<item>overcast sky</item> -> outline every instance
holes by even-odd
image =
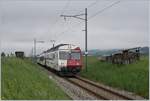
[[[65,43],[69,43],[74,44],[80,46],[83,51],[85,46],[84,39],[85,34],[84,29],[84,21],[74,18],[66,18],[66,20],[59,15],[63,14],[68,15],[73,15],[85,13],[83,9],[87,7],[88,11],[88,49],[104,49],[125,48],[129,48],[139,46],[148,46],[148,9],[149,3],[148,5],[148,0],[122,0],[118,3],[112,7],[102,12],[91,18],[89,18],[104,8],[109,6],[118,0],[0,0],[0,24],[1,50],[7,52],[13,52],[17,50],[25,51],[27,55],[31,54],[33,46],[33,39],[35,38],[39,40],[45,41],[45,43],[38,43],[37,48],[38,54],[44,50],[52,47],[50,40],[56,40],[56,44]]]

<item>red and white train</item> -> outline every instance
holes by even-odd
[[[81,71],[82,67],[82,58],[81,49],[75,45],[69,44],[60,44],[56,46],[46,51],[45,51],[39,55],[37,57],[37,62],[42,65],[44,65],[51,68],[55,70],[61,74],[66,75],[75,75]]]

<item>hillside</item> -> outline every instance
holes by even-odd
[[[109,55],[118,51],[119,50],[123,50],[121,49],[111,49],[105,50],[95,49],[91,49],[93,50],[88,50],[89,55],[92,56],[98,56]],[[141,54],[148,55],[149,53],[149,47],[141,47],[140,52]],[[83,53],[84,53],[84,52],[83,51]]]
[[[30,100],[42,100],[57,99],[68,99],[67,95],[64,94],[61,90],[53,81],[49,79],[47,74],[43,71],[39,70],[42,69],[36,64],[35,64],[28,60],[24,59],[24,60],[16,58],[2,58],[2,84],[2,89],[1,94],[3,101],[4,99],[11,100],[25,100],[23,99]]]
[[[148,55],[149,53],[149,47],[142,47],[141,49],[141,53],[145,55]]]

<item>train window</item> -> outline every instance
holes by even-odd
[[[59,58],[63,60],[69,59],[69,53],[64,51],[60,51],[59,54]]]
[[[76,52],[72,52],[71,55],[71,59],[80,59],[80,53]]]
[[[55,58],[59,57],[58,56],[58,55],[55,51]]]
[[[53,53],[50,53],[47,58],[47,59],[52,60],[55,58]]]
[[[53,52],[52,57],[53,55],[53,60],[55,58],[55,54]]]
[[[40,61],[43,61],[44,60],[44,56],[41,56],[40,59]]]
[[[80,59],[80,53],[76,52],[68,53],[69,52],[60,51],[59,54],[59,58],[64,60],[69,59]]]
[[[52,59],[53,58],[51,53],[50,55],[49,53],[49,59]]]

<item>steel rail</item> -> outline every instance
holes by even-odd
[[[74,77],[69,78],[71,77],[63,77],[64,79],[65,80],[73,84],[86,91],[90,94],[91,94],[97,98],[97,99],[112,100],[114,99],[115,100],[121,99],[126,100],[134,100],[138,99],[143,100],[145,99],[139,96],[133,96],[129,94],[130,95],[126,94],[123,94],[115,90],[111,89],[108,87],[106,86],[105,88],[105,85],[101,85],[99,84],[84,78],[79,76],[76,76]],[[47,66],[41,66],[43,67],[49,71],[50,73],[51,71],[53,75],[57,75],[58,76],[56,71],[52,70],[51,69],[46,67]],[[107,94],[105,95],[101,94],[103,92],[99,93],[99,90],[104,91],[103,93]],[[92,89],[89,88],[93,88],[91,87],[97,88],[95,91]],[[107,96],[106,96],[108,93],[109,97]],[[84,84],[86,85],[82,85],[82,83]],[[112,97],[114,98],[111,98]]]
[[[80,85],[72,80],[71,80],[67,78],[64,79],[71,83],[81,88],[94,96],[99,99],[108,100],[110,99],[107,99],[107,98],[100,95],[92,91],[85,87]]]
[[[121,94],[117,92],[113,91],[112,90],[99,85],[92,82],[88,80],[83,79],[80,77],[76,76],[77,79],[87,83],[100,89],[102,89],[109,93],[113,93],[111,94],[116,95],[123,98],[123,99],[130,100],[134,100],[134,99],[127,96]]]

